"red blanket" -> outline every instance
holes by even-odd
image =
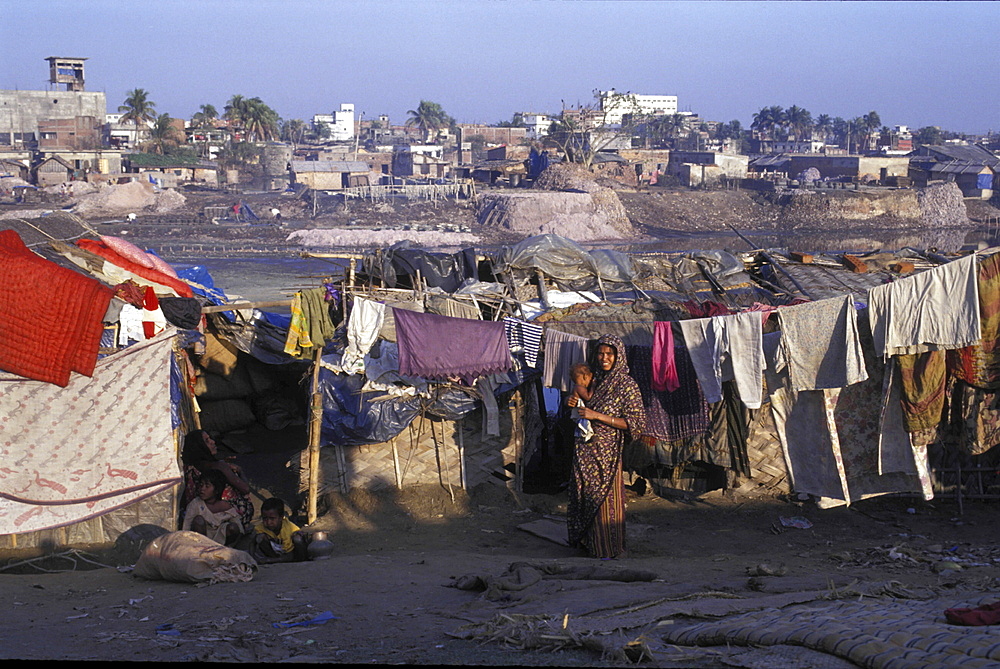
[[[0,234],[0,369],[29,378],[53,383],[65,387],[69,382],[71,370],[91,377],[94,370],[103,327],[102,320],[113,294],[112,289],[93,279],[44,259],[29,250],[14,230],[2,230]]]
[[[104,258],[113,264],[143,278],[174,290],[179,297],[193,298],[193,292],[190,286],[183,281],[155,269],[148,268],[130,260],[119,254],[102,241],[90,239],[79,239],[76,243],[80,248],[100,256]]]

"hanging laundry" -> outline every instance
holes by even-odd
[[[963,258],[910,277],[872,288],[868,294],[872,329],[876,349],[886,356],[935,350],[960,348],[977,343],[981,336],[981,324],[979,308],[977,267],[975,253]]]
[[[335,328],[329,314],[329,306],[326,298],[328,293],[325,287],[319,287],[301,291],[301,304],[304,318],[308,324],[309,332],[309,338],[315,347],[323,348],[333,336]]]
[[[146,339],[150,339],[165,330],[167,323],[157,297],[152,287],[147,285],[145,292],[143,303],[142,316],[143,332]]]
[[[531,368],[535,368],[541,343],[543,330],[541,326],[509,317],[505,317],[503,321],[505,332],[511,353],[523,351],[526,365]]]
[[[364,358],[378,337],[385,318],[386,308],[384,304],[363,298],[356,297],[349,318],[347,331],[348,343],[341,361],[341,367],[348,373],[362,373],[365,369]]]
[[[118,338],[117,343],[119,347],[126,347],[132,342],[136,342],[145,340],[145,336],[143,327],[142,310],[128,303],[123,305],[119,314],[119,321]]]
[[[945,351],[929,351],[920,354],[900,355],[893,357],[900,371],[903,416],[907,431],[912,432],[937,427],[944,417],[945,391],[947,376]]]
[[[289,356],[300,357],[304,349],[313,347],[313,343],[309,337],[308,326],[303,310],[301,293],[296,293],[293,297],[291,308],[291,318],[283,351]]]
[[[791,386],[794,390],[813,390],[842,387],[865,380],[868,376],[860,345],[857,322],[857,315],[851,294],[840,297],[802,304],[792,307],[781,307],[778,312],[781,319],[781,350],[789,370]]]
[[[654,325],[654,335],[652,353],[652,390],[660,392],[677,390],[680,385],[676,368],[674,340],[671,322],[657,321]]]
[[[763,371],[765,364],[761,343],[762,331],[760,315],[754,311],[745,313],[679,321],[694,366],[706,400],[711,404],[722,400],[722,381],[735,380],[741,399],[748,408],[755,409],[761,406],[762,399]]]
[[[978,292],[981,329],[981,341],[966,347],[948,351],[947,358],[949,371],[958,378],[977,387],[987,389],[1000,389],[1000,254],[995,254],[980,264],[978,272]]]
[[[114,291],[98,281],[39,257],[29,249],[14,230],[2,230],[0,234],[0,369],[29,378],[67,386],[72,371],[88,376],[93,375],[103,328],[102,320]]]
[[[626,347],[628,363],[633,377],[639,387],[646,415],[646,429],[643,435],[666,441],[674,441],[690,438],[707,433],[711,425],[710,407],[701,391],[689,353],[685,347],[680,346],[675,349],[675,359],[678,378],[678,388],[671,392],[654,390],[652,382],[652,348],[648,346],[632,345]]]
[[[588,338],[583,337],[548,328],[545,331],[545,343],[543,367],[543,386],[559,389],[564,392],[571,392],[573,388],[573,383],[570,377],[570,368],[577,363],[586,363]]]
[[[456,376],[469,383],[479,376],[512,370],[512,361],[502,323],[497,322],[460,319],[399,309],[393,309],[399,346],[400,373],[432,379],[445,379]]]

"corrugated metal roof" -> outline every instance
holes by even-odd
[[[994,166],[1000,163],[1000,158],[989,151],[977,145],[928,145],[917,151],[915,155],[928,154],[933,155],[939,158],[963,161]]]
[[[367,163],[360,161],[314,161],[292,160],[291,165],[292,171],[297,173],[318,172],[338,173],[349,172],[368,172],[372,170]]]

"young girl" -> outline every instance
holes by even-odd
[[[221,544],[232,545],[240,538],[244,531],[239,512],[232,504],[222,499],[221,496],[227,482],[224,474],[216,469],[203,472],[197,487],[198,496],[187,505],[182,529],[197,532]]]

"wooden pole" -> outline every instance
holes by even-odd
[[[392,453],[396,486],[397,490],[402,488],[402,481],[399,462],[398,452],[397,447],[396,438],[395,436],[391,438],[390,442]]]
[[[311,410],[308,447],[309,451],[309,471],[307,509],[307,523],[312,524],[317,518],[317,502],[319,479],[320,445],[320,438],[322,415],[322,397],[319,391],[319,376],[322,347],[316,347],[313,363],[311,390]]]
[[[464,443],[464,416],[456,422],[457,428],[457,441],[459,453],[460,465],[461,485],[463,490],[467,490],[467,484],[466,467]]]

